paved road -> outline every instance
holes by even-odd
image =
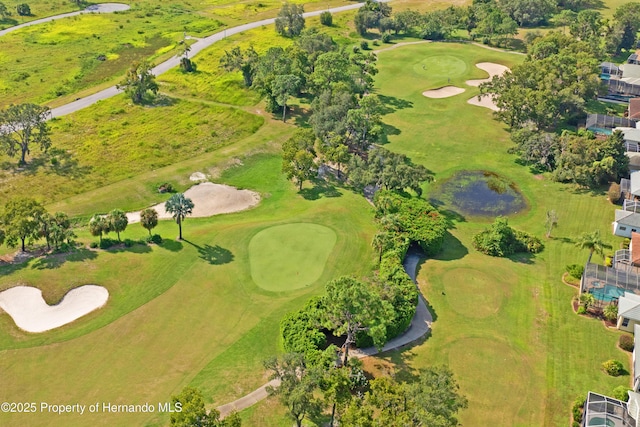
[[[252,29],[267,25],[271,25],[275,22],[275,18],[270,18],[226,29],[205,38],[199,40],[191,46],[190,56],[192,57],[198,54],[202,50],[227,37]],[[58,117],[73,113],[94,104],[99,101],[113,97],[121,92],[114,86],[88,96],[77,100],[59,107],[52,109],[52,117]],[[157,76],[179,65],[180,60],[180,56],[175,56],[160,64],[152,69],[153,74]],[[332,8],[328,10],[333,13],[341,12],[359,8],[365,3],[357,3],[350,5]],[[319,15],[325,11],[320,9],[319,11],[304,13],[305,18]]]
[[[74,16],[91,13],[111,13],[119,11],[124,11],[130,9],[130,6],[126,4],[116,3],[104,3],[102,4],[90,5],[85,10],[56,15],[32,21],[18,25],[10,27],[4,30],[0,31],[0,36],[2,36],[25,27]]]
[[[430,327],[433,320],[432,316],[427,307],[423,297],[419,294],[419,300],[415,315],[408,330],[402,335],[391,340],[383,347],[382,352],[403,347],[423,337],[430,331]],[[215,408],[220,412],[222,418],[234,411],[241,411],[251,406],[268,397],[267,387],[271,386],[275,387],[280,384],[277,380],[273,380],[245,396],[230,403]],[[416,282],[417,267],[423,255],[420,251],[410,249],[405,257],[403,264],[405,270],[414,282]],[[362,358],[377,354],[379,351],[374,347],[351,350],[350,355],[354,357]]]

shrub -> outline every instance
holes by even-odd
[[[17,4],[16,10],[19,16],[30,16],[31,14],[30,6],[27,3]]]
[[[167,182],[160,184],[158,187],[158,192],[161,193],[174,193],[175,191],[175,189],[171,183],[165,183]]]
[[[320,16],[320,21],[322,25],[328,26],[332,26],[332,16],[331,12],[327,11],[324,11]]]
[[[607,360],[609,361],[603,362],[602,366],[604,370],[608,375],[613,376],[617,376],[621,375],[624,371],[624,367],[622,363],[620,361],[614,360]]]
[[[310,299],[302,310],[287,314],[280,322],[280,329],[285,351],[289,352],[306,353],[315,351],[324,346],[326,342],[326,337],[319,329],[319,314],[322,309],[322,301],[321,297],[315,297]]]
[[[609,201],[614,204],[616,204],[619,200],[621,196],[621,190],[620,185],[616,183],[612,183],[609,188],[607,193]]]
[[[502,217],[497,217],[494,223],[488,228],[473,236],[472,242],[476,250],[491,256],[503,257],[511,255],[518,252],[538,253],[545,247],[538,238],[522,231],[517,231],[508,226],[508,222],[506,218]]]
[[[146,239],[146,243],[148,243],[161,244],[163,240],[160,235],[156,234],[149,236]]]
[[[364,50],[369,50],[369,45],[367,41],[361,41],[360,46],[361,49]]]
[[[379,40],[375,39],[377,40],[375,40],[371,43],[375,46],[379,46],[380,42],[379,44]]]
[[[610,267],[612,267],[613,263],[613,256],[611,255],[606,255],[605,258],[604,262],[605,266]]]
[[[584,271],[584,266],[579,264],[572,264],[566,266],[566,270],[570,276],[576,279],[581,279],[582,276]]]
[[[386,32],[384,33],[383,33],[381,37],[381,41],[384,43],[390,43],[392,37],[390,33]]]
[[[105,237],[104,237],[100,243],[99,242],[99,247],[102,249],[107,249],[120,243],[118,240],[113,239]]]
[[[604,318],[610,321],[614,321],[617,319],[618,309],[617,305],[613,304],[609,304],[604,308],[603,312]]]
[[[586,312],[587,312],[585,307],[583,306],[579,306],[577,310],[577,314],[580,315],[586,314]]]
[[[98,242],[92,241],[94,242],[91,242],[89,246],[91,247],[89,248],[98,248],[99,245]]]
[[[629,398],[628,391],[631,391],[631,389],[625,386],[621,385],[613,389],[611,396],[621,401],[627,402]]]
[[[619,336],[619,346],[622,350],[630,352],[632,352],[634,348],[634,340],[633,336],[626,334]]]
[[[352,50],[354,54],[360,53],[361,50],[360,47],[356,46],[353,46]]]
[[[573,425],[581,426],[583,412],[583,408],[586,401],[586,399],[584,396],[580,396],[575,399],[572,407]]]

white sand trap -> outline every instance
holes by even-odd
[[[193,201],[194,205],[193,214],[189,217],[208,217],[218,214],[238,212],[248,209],[258,204],[260,200],[260,195],[249,190],[239,190],[233,187],[224,185],[205,182],[193,186],[185,192],[185,196]],[[157,211],[160,219],[168,219],[172,218],[171,214],[167,213],[164,208],[165,203],[161,203],[151,207]],[[140,212],[127,213],[129,223],[140,222]]]
[[[508,67],[499,64],[487,62],[483,62],[478,64],[477,62],[476,67],[482,70],[487,72],[489,74],[489,78],[472,80],[468,80],[465,82],[467,85],[477,87],[482,83],[490,81],[492,77],[497,75],[499,76],[510,70]]]
[[[0,292],[0,307],[11,316],[18,327],[28,332],[36,333],[43,332],[65,325],[105,305],[108,299],[109,294],[107,289],[101,286],[91,285],[85,285],[69,291],[57,305],[49,306],[43,298],[41,290],[33,287],[25,286],[17,286]]]
[[[494,102],[493,99],[492,95],[488,95],[483,97],[479,100],[477,96],[471,98],[466,102],[472,105],[488,108],[494,111],[499,111],[499,109]]]
[[[424,91],[423,94],[424,96],[430,98],[445,98],[454,96],[463,93],[466,89],[453,86],[445,86],[438,89]]]

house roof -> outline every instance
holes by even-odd
[[[616,130],[620,130],[623,134],[623,137],[625,141],[637,142],[640,142],[640,129],[634,128],[616,128]]]
[[[630,292],[625,292],[623,296],[618,299],[618,316],[626,317],[633,320],[640,321],[640,296]]]
[[[622,64],[619,69],[622,69],[622,77],[625,78],[640,78],[640,65],[636,64],[632,64],[626,63],[628,64]]]
[[[620,210],[616,210],[615,215],[615,222],[621,225],[640,228],[640,213],[636,213],[628,211]]]
[[[600,65],[601,70],[602,68],[603,73],[616,74],[619,72],[619,67],[615,64],[611,62],[602,62]]]
[[[640,98],[634,98],[629,100],[629,116],[627,116],[631,119],[640,120]]]
[[[640,377],[640,324],[635,323],[634,328],[634,341],[633,364],[633,373],[632,373],[634,380],[634,384],[636,378]],[[638,349],[636,353],[636,348]]]
[[[627,406],[627,411],[628,415],[632,417],[634,420],[638,420],[640,417],[640,394],[632,391],[628,391],[629,398]]]

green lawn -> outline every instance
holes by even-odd
[[[556,209],[560,222],[552,239],[545,240],[546,250],[535,257],[493,258],[478,253],[471,245],[471,237],[493,219],[473,220],[453,215],[455,226],[442,254],[425,262],[419,270],[419,284],[437,316],[430,339],[408,351],[387,356],[399,365],[410,369],[445,362],[454,370],[462,391],[469,399],[469,408],[461,413],[462,425],[560,425],[566,423],[573,399],[589,390],[608,393],[616,386],[629,383],[629,377],[610,378],[600,370],[600,363],[611,358],[619,359],[629,368],[629,356],[615,347],[619,332],[606,330],[600,322],[574,315],[570,302],[576,291],[560,282],[565,265],[585,262],[587,253],[576,248],[573,242],[583,232],[598,229],[617,247],[618,243],[609,230],[614,208],[602,193],[580,191],[570,186],[551,182],[549,176],[534,176],[527,168],[516,164],[516,157],[506,153],[511,144],[502,125],[494,120],[489,110],[469,105],[465,101],[479,92],[465,85],[464,80],[485,77],[473,64],[485,61],[511,66],[522,60],[521,56],[501,53],[469,45],[441,44],[422,44],[380,53],[376,92],[382,96],[390,112],[383,118],[387,126],[388,149],[403,153],[435,172],[436,185],[458,170],[490,170],[514,181],[527,199],[531,209],[509,220],[515,227],[543,237],[546,210]],[[421,95],[423,90],[445,85],[450,77],[452,85],[467,89],[463,94],[444,99],[427,99]],[[443,58],[456,66],[450,73],[437,72],[426,76],[418,65],[442,62]],[[459,73],[464,61],[466,73]]]
[[[3,356],[1,361],[0,398],[4,401],[67,401],[92,403],[96,400],[118,403],[164,402],[190,382],[202,388],[210,403],[221,404],[245,394],[264,382],[263,360],[279,351],[279,321],[285,313],[301,306],[308,297],[322,291],[324,283],[341,274],[367,275],[370,270],[373,256],[369,243],[374,231],[371,208],[362,197],[345,191],[338,197],[309,200],[303,199],[279,172],[280,157],[268,154],[260,154],[244,159],[244,165],[231,168],[222,175],[221,181],[242,187],[248,175],[264,198],[260,205],[250,211],[204,219],[186,219],[183,229],[185,241],[176,243],[177,226],[171,221],[162,221],[157,232],[169,240],[162,246],[140,247],[119,251],[83,251],[83,258],[59,263],[33,261],[11,271],[2,266],[0,289],[22,283],[43,288],[48,301],[56,301],[71,287],[86,283],[100,284],[110,290],[110,300],[106,307],[68,326],[45,334],[27,334],[18,330],[6,314],[0,315],[0,346]],[[249,249],[252,238],[263,229],[289,223],[319,224],[336,235],[335,245],[317,279],[307,288],[285,292],[269,292],[258,286],[251,278]],[[36,414],[28,419],[29,425],[85,425],[103,422],[113,425],[136,425],[168,421],[166,416],[137,414],[65,416],[54,419],[48,414]],[[25,425],[25,416],[0,414],[0,425]],[[145,236],[146,230],[133,223],[122,236],[136,239]],[[80,240],[87,241],[88,237],[83,233]]]

